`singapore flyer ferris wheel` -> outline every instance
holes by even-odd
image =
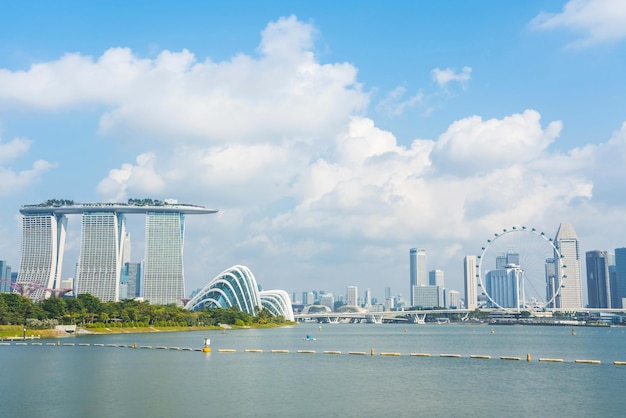
[[[510,230],[504,229],[499,233],[495,233],[493,238],[487,240],[487,245],[482,248],[482,254],[478,257],[477,274],[479,281],[478,285],[486,301],[486,307],[510,311],[533,310],[541,310],[554,307],[562,286],[566,267],[563,263],[563,257],[551,238],[533,228],[529,229],[525,227],[519,228],[514,227]]]

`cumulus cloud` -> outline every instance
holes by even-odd
[[[544,30],[564,28],[569,29],[583,34],[581,38],[570,44],[572,46],[586,46],[603,42],[620,40],[626,37],[626,2],[619,0],[570,0],[563,8],[561,13],[552,13],[542,12],[529,23],[531,28]]]
[[[7,195],[28,186],[34,182],[38,181],[44,173],[55,167],[57,165],[44,160],[38,160],[33,163],[31,168],[22,170],[16,170],[9,166],[11,162],[20,156],[27,153],[33,141],[23,138],[15,138],[4,144],[0,137],[0,195]]]
[[[465,174],[474,172],[487,171],[497,168],[506,167],[516,163],[528,163],[540,157],[551,143],[559,136],[563,124],[559,121],[551,122],[544,131],[541,126],[539,113],[533,110],[527,110],[523,113],[511,115],[501,119],[492,119],[484,121],[478,116],[474,116],[457,121],[450,125],[446,132],[439,137],[433,155],[439,169],[444,172]]]
[[[139,155],[136,159],[136,164],[123,164],[121,168],[110,170],[108,177],[102,180],[97,187],[98,192],[108,200],[114,202],[122,202],[126,200],[130,197],[135,197],[131,194],[135,192],[142,194],[155,195],[160,194],[164,188],[164,181],[161,174],[157,173],[154,167],[155,157],[154,153],[146,153]]]
[[[362,112],[370,100],[357,81],[355,67],[347,63],[320,64],[312,51],[314,27],[291,16],[269,24],[262,34],[258,57],[238,55],[228,61],[215,62],[208,58],[202,61],[189,51],[163,51],[155,59],[141,59],[126,48],[111,48],[97,59],[79,54],[68,54],[53,62],[35,64],[25,71],[0,70],[0,102],[45,109],[60,109],[90,103],[103,104],[106,109],[99,122],[102,133],[128,138],[148,138],[167,142],[194,139],[203,142],[258,142],[281,136],[298,137],[302,142],[322,140],[337,131],[350,115]]]
[[[436,68],[431,71],[432,77],[433,79],[439,86],[444,87],[451,82],[457,82],[464,86],[471,78],[472,67],[464,66],[460,72],[456,72],[456,71],[450,68],[443,69]]]

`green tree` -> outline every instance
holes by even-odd
[[[48,298],[41,302],[41,307],[47,314],[47,318],[53,319],[62,320],[65,315],[67,310],[67,306],[65,301],[61,298],[56,298]]]

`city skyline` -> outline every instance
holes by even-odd
[[[34,205],[24,205],[20,211],[23,216],[22,258],[17,283],[31,288],[28,293],[35,301],[50,296],[52,290],[61,290],[65,279],[73,280],[74,294],[89,293],[104,301],[117,301],[129,294],[127,289],[121,290],[128,283],[131,248],[124,213],[146,213],[146,251],[140,263],[148,268],[142,268],[141,297],[153,303],[182,305],[187,298],[183,269],[184,213],[214,213],[218,211],[194,205],[180,205],[176,200],[156,201],[149,199],[131,200],[127,204],[115,203],[77,203],[67,200],[49,200],[45,203]],[[586,306],[582,297],[583,284],[579,249],[580,244],[573,225],[560,223],[554,239],[554,253],[545,258],[545,298],[541,289],[541,281],[531,284],[532,294],[524,296],[523,282],[529,280],[515,273],[518,290],[509,286],[509,265],[527,270],[528,256],[522,265],[519,251],[527,252],[530,248],[521,248],[522,242],[505,241],[504,245],[511,248],[505,253],[495,252],[495,266],[488,267],[481,282],[488,293],[487,307],[500,306],[507,308],[522,307],[522,302],[537,297],[544,300],[548,308],[575,309]],[[623,248],[616,248],[609,261],[609,251],[588,251],[586,268],[588,303],[590,307],[621,307],[625,284],[618,280],[623,277]],[[433,269],[428,272],[429,281],[425,284],[427,262],[425,249],[411,248],[409,252],[409,298],[402,303],[407,306],[420,306],[435,297],[432,306],[448,306],[451,292],[461,293],[444,285],[444,270]],[[67,214],[81,214],[81,251],[75,277],[61,276],[60,263],[64,256],[64,239],[67,228]],[[481,292],[476,287],[476,278],[467,277],[477,269],[476,256],[467,255],[463,259],[465,306],[475,306],[474,298]],[[358,295],[358,286],[348,284],[345,295],[339,295],[336,300],[352,305],[363,305],[365,298]],[[513,227],[508,233],[544,237],[544,232]],[[416,289],[419,287],[437,288],[433,296],[424,296],[429,289]],[[598,268],[598,258],[607,260]],[[371,301],[372,293],[368,287],[367,299]],[[403,294],[399,291],[395,298],[401,298]],[[386,297],[378,304],[386,304]],[[607,272],[600,275],[601,267]],[[467,289],[474,285],[474,292]],[[385,286],[385,294],[391,289]],[[601,282],[595,277],[601,275]],[[413,295],[420,290],[420,296]],[[558,296],[554,295],[558,286]],[[295,295],[293,302],[299,301]]]
[[[103,5],[73,1],[33,6],[16,2],[5,5],[0,20],[0,212],[0,257],[17,270],[21,256],[22,219],[18,207],[54,196],[87,201],[117,202],[135,197],[174,198],[221,209],[215,217],[186,218],[184,270],[187,291],[199,288],[227,266],[246,264],[265,285],[299,292],[312,287],[339,294],[351,283],[381,299],[384,286],[409,297],[407,249],[426,249],[429,269],[444,270],[446,288],[463,290],[463,256],[477,253],[494,232],[516,225],[538,228],[553,238],[559,222],[574,225],[580,241],[579,252],[623,247],[626,234],[626,85],[622,80],[626,69],[626,3],[615,0],[489,2],[406,2],[391,7],[383,2],[341,3],[326,1],[307,3],[279,1],[268,4],[215,4],[191,1],[160,2],[149,8],[114,0]],[[67,229],[62,274],[70,277],[80,253],[80,229]],[[145,254],[145,225],[128,221],[126,227],[132,238],[133,254]]]

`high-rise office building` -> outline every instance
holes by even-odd
[[[431,286],[435,286],[444,287],[444,271],[436,269],[435,270],[431,270],[429,273],[429,283]]]
[[[49,210],[35,213],[24,213],[22,220],[22,239],[21,258],[16,285],[23,288],[32,300],[41,300],[50,296],[50,292],[45,290],[60,287],[67,219],[63,214],[58,214]]]
[[[477,300],[477,261],[476,256],[470,255],[464,257],[464,283],[465,303],[466,309],[473,310],[477,309],[478,305]]]
[[[587,285],[588,291],[589,307],[594,308],[611,308],[611,291],[609,269],[609,262],[607,252],[595,250],[586,252]]]
[[[127,291],[126,298],[133,299],[141,296],[141,263],[134,263],[126,262],[123,267],[121,283],[127,283]]]
[[[7,264],[6,260],[0,260],[0,293],[6,293],[11,292],[11,266]]]
[[[486,275],[485,286],[490,299],[487,304],[488,307],[517,308],[522,308],[524,303],[523,289],[521,285],[523,282],[523,273],[520,267],[514,264],[507,264],[505,268],[501,268],[488,271]]]
[[[327,306],[332,312],[334,309],[334,305],[335,301],[334,297],[332,293],[324,293],[319,296],[319,301],[320,305]]]
[[[546,307],[551,308],[557,307],[556,306],[555,296],[559,286],[557,276],[556,260],[553,258],[547,258],[545,261],[546,292],[546,300],[548,303]]]
[[[119,301],[119,288],[122,270],[122,257],[125,232],[125,218],[122,213],[108,212],[87,212],[82,215],[82,221],[81,242],[77,276],[75,286],[77,294],[89,293],[98,298],[103,302],[114,301]]]
[[[621,301],[619,297],[617,286],[617,282],[616,267],[614,259],[614,255],[609,255],[610,262],[608,267],[609,275],[610,288],[611,298],[611,307],[616,308],[621,307]]]
[[[150,303],[167,304],[173,303],[182,306],[185,295],[183,263],[184,215],[179,212],[147,212],[146,219],[146,227],[143,281],[144,299]]]
[[[580,261],[580,244],[576,232],[571,224],[561,223],[555,237],[554,243],[561,256],[561,263],[557,263],[557,275],[560,279],[561,285],[559,292],[556,298],[555,308],[564,309],[578,309],[583,307],[582,294],[581,266]]]
[[[372,300],[371,289],[367,288],[366,290],[365,288],[364,301],[364,305],[367,306],[371,306],[372,304]]]
[[[622,308],[626,307],[626,248],[615,248],[615,273],[617,294],[618,304],[615,308]]]
[[[452,309],[456,309],[460,308],[460,294],[459,292],[454,290],[450,290],[448,293],[449,297],[448,298],[448,307]]]
[[[413,300],[413,287],[420,285],[427,285],[428,275],[426,265],[426,253],[424,249],[410,248],[410,282],[411,300]]]
[[[358,290],[357,286],[348,286],[346,292],[346,298],[347,302],[346,304],[350,306],[358,306]]]
[[[426,308],[445,307],[444,289],[438,286],[428,285],[423,285],[421,286],[414,286],[413,290],[414,298],[411,304],[414,307]]]

